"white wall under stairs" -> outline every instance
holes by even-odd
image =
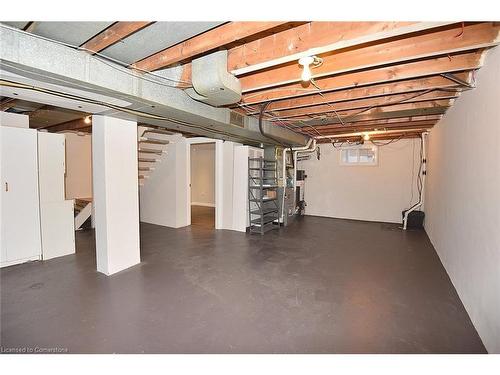
[[[169,142],[168,145],[164,145],[144,142],[140,144],[140,148],[144,147],[158,149],[168,151],[160,156],[158,161],[154,163],[139,162],[139,166],[150,166],[155,169],[147,171],[148,178],[144,179],[140,187],[140,220],[144,222],[176,228],[182,227],[187,225],[187,214],[186,209],[187,203],[187,196],[186,191],[187,187],[186,168],[187,159],[186,157],[188,146],[186,139],[179,135],[172,135],[151,133],[149,139],[161,139]]]

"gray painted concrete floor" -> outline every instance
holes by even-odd
[[[485,353],[484,347],[424,231],[402,232],[394,225],[311,217],[304,217],[286,228],[260,236],[193,226],[176,230],[148,224],[141,224],[141,264],[110,277],[97,273],[95,269],[94,234],[92,230],[77,232],[77,254],[62,258],[1,269],[1,343],[2,347],[58,347],[81,353],[412,353]]]

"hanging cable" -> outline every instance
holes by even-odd
[[[326,99],[323,94],[322,91],[313,78],[311,78],[310,81],[313,86],[318,90],[318,94],[325,99]],[[327,102],[326,104],[330,107],[332,108],[332,110],[342,125],[346,125],[335,109],[331,104]]]

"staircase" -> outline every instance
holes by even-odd
[[[85,222],[90,218],[92,210],[92,198],[80,198],[74,200],[74,211],[75,215],[74,222],[74,226],[75,230],[81,229]]]
[[[138,171],[139,185],[143,186],[145,181],[155,169],[155,164],[161,161],[162,156],[167,153],[167,147],[169,143],[167,138],[174,133],[165,130],[138,126]],[[79,198],[74,200],[74,206],[75,220],[74,224],[75,230],[81,229],[91,216],[92,210],[92,198]]]
[[[143,186],[146,179],[148,179],[150,175],[155,168],[155,164],[161,161],[162,156],[167,153],[167,147],[169,143],[168,136],[172,135],[172,132],[160,129],[150,128],[140,126],[138,129],[138,169],[139,185]]]

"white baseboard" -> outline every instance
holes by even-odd
[[[215,207],[215,204],[211,203],[194,202],[191,202],[191,205],[201,206],[208,207]]]

